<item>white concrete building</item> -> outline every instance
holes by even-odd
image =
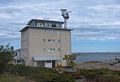
[[[21,31],[20,29],[21,35],[21,55],[22,57],[25,61],[25,65],[33,66],[50,67],[48,68],[54,67],[58,65],[66,66],[66,62],[67,61],[63,60],[65,54],[71,54],[71,29],[70,29],[63,28],[63,26],[64,22],[57,21],[45,20],[33,19],[29,21],[26,27],[24,27]]]
[[[24,61],[21,54],[21,49],[16,49],[14,52],[13,63],[16,64],[24,64]]]

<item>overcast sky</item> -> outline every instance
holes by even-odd
[[[110,51],[114,52],[116,51],[120,51],[120,0],[0,0],[0,44],[5,44],[9,43],[15,47],[16,48],[20,48],[20,35],[19,30],[23,28],[29,20],[34,18],[41,19],[46,19],[63,21],[60,10],[61,8],[65,8],[73,12],[70,13],[70,18],[68,24],[69,28],[75,29],[74,30],[72,33],[72,52],[93,52]]]

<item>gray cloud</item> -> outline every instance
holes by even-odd
[[[83,39],[98,40],[116,40],[120,39],[120,28],[117,27],[116,29],[113,29],[113,25],[112,27],[108,25],[109,26],[97,26],[93,25],[95,26],[91,25],[93,26],[89,25],[91,26],[87,26],[76,28],[74,32],[73,30],[73,36],[80,37],[77,39]]]
[[[5,0],[0,0],[0,39],[4,40],[4,38],[15,39],[15,38],[19,40],[20,36],[20,34],[18,31],[25,26],[28,21],[33,18],[38,18],[45,19],[47,18],[55,20],[63,20],[61,16],[60,17],[61,13],[59,9],[63,8],[67,8],[67,9],[72,11],[72,13],[70,13],[69,27],[74,29],[73,34],[73,36],[77,37],[80,39],[101,40],[120,39],[120,14],[119,16],[120,11],[119,0],[75,0],[77,1],[71,0],[45,0],[47,1],[41,0],[9,0],[3,1]]]

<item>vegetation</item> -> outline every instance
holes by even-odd
[[[100,69],[90,69],[88,70],[82,69],[77,72],[78,73],[82,76],[84,76],[87,80],[89,82],[120,82],[120,71],[114,71],[107,69],[102,69],[104,68]]]
[[[87,69],[89,70],[83,69],[78,69],[78,70],[74,72],[70,72],[68,73],[64,72],[60,73],[54,69],[43,68],[37,67],[33,67],[21,65],[14,65],[10,64],[11,61],[13,57],[13,47],[8,45],[3,46],[2,44],[0,47],[0,82],[75,82],[75,78],[79,78],[80,76],[84,77],[87,81],[88,82],[120,82],[120,71],[114,71],[107,69]],[[75,65],[74,62],[75,56],[73,55],[65,55],[64,60],[66,60],[69,67],[73,67]]]
[[[0,82],[31,82],[33,80],[30,80],[25,77],[18,77],[14,75],[7,74],[4,74],[0,75]]]
[[[37,67],[33,67],[21,65],[12,65],[10,66],[9,67],[9,68],[7,72],[7,73],[18,76],[22,76],[23,78],[23,76],[28,78],[37,82],[74,82],[75,80],[71,75],[61,74],[55,70],[53,69],[43,68]]]
[[[0,45],[0,73],[3,73],[5,70],[8,64],[12,61],[13,57],[13,47],[11,46],[8,45],[10,44],[7,45],[3,46],[5,45]]]
[[[71,75],[63,74],[61,74],[57,71],[53,69],[42,68],[38,67],[33,67],[21,65],[12,65],[11,62],[13,59],[13,47],[8,45],[4,45],[6,46],[2,45],[0,47],[0,82],[74,82],[75,80]]]
[[[74,67],[75,65],[74,61],[76,58],[76,56],[74,55],[65,55],[63,59],[66,60],[67,66],[70,67]]]
[[[53,69],[43,68],[37,67],[33,67],[21,65],[13,65],[11,64],[10,66],[10,63],[6,71],[2,74],[0,74],[0,82],[75,82],[75,80],[71,75],[65,74],[61,74],[57,71]]]

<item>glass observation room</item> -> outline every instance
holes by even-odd
[[[33,19],[29,21],[27,25],[30,27],[38,27],[51,28],[62,28],[64,22],[57,21],[45,20],[41,20]]]

